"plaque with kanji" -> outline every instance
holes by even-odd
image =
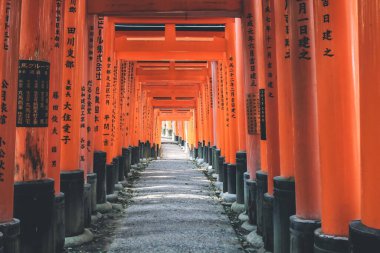
[[[50,64],[48,62],[27,60],[19,60],[18,82],[17,103],[17,110],[16,127],[48,127],[49,95]]]

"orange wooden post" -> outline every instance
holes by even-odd
[[[19,243],[20,221],[13,218],[14,198],[15,150],[16,125],[17,91],[18,70],[19,48],[19,35],[21,11],[21,0],[0,0],[0,24],[0,38],[2,42],[0,49],[0,64],[1,92],[0,101],[1,105],[0,116],[0,206],[0,231],[4,236],[4,247],[5,253],[16,252],[20,252]]]
[[[62,92],[61,86],[62,80],[62,64],[63,52],[62,48],[64,43],[63,38],[63,29],[64,3],[60,0],[56,0],[54,8],[55,12],[55,25],[51,27],[53,36],[54,44],[51,50],[50,63],[52,67],[50,70],[50,78],[49,91],[50,95],[49,106],[49,118],[48,155],[48,167],[47,174],[48,178],[54,179],[55,192],[58,198],[62,199],[63,195],[60,192],[60,158],[61,160],[60,151],[61,147],[60,142],[61,122],[62,120],[60,106],[61,106]]]
[[[268,193],[264,195],[263,214],[264,212],[263,237],[265,248],[270,251],[273,249],[273,222],[272,218],[273,214],[273,192],[274,190],[273,177],[280,175],[279,137],[278,114],[278,95],[277,72],[277,61],[276,57],[277,53],[276,44],[275,25],[274,0],[263,0],[263,11],[264,41],[266,84],[265,98],[267,126],[267,146],[268,168]]]
[[[290,35],[289,6],[288,1],[274,1],[276,48],[277,73],[278,95],[278,110],[279,132],[280,168],[280,174],[274,178],[274,209],[273,213],[274,231],[274,252],[290,252],[290,246],[289,217],[295,214],[295,185],[294,178],[293,123],[292,98],[292,83],[290,43]]]
[[[317,88],[318,106],[319,140],[320,144],[322,219],[322,229],[316,231],[315,248],[331,252],[338,246],[344,251],[349,251],[348,240],[348,225],[351,220],[360,219],[360,164],[359,141],[359,105],[357,47],[357,1],[331,1],[329,2],[314,2],[314,14],[316,29]]]
[[[291,58],[293,78],[292,86],[293,98],[294,145],[294,157],[295,181],[297,182],[296,193],[296,216],[291,216],[291,252],[297,250],[307,252],[313,252],[313,232],[319,226],[320,210],[320,183],[318,129],[317,116],[316,71],[315,45],[313,5],[313,1],[307,0],[301,1],[291,1],[289,6],[290,10],[291,46]]]
[[[84,205],[83,201],[84,195],[84,171],[80,169],[80,149],[81,99],[81,83],[84,79],[82,62],[81,62],[83,50],[82,46],[84,42],[85,30],[84,31],[86,17],[85,12],[86,7],[84,1],[72,2],[74,1],[65,1],[64,12],[64,42],[63,46],[64,54],[64,58],[62,84],[62,102],[61,109],[62,113],[61,150],[61,189],[65,196],[65,206],[66,236],[72,236],[80,234],[84,232]]]
[[[378,113],[379,97],[378,85],[380,80],[380,74],[378,70],[380,52],[378,47],[380,42],[380,36],[377,32],[380,26],[379,19],[379,1],[366,1],[358,0],[359,19],[361,22],[359,28],[359,57],[360,79],[360,123],[361,159],[361,221],[355,221],[350,224],[350,239],[352,252],[356,253],[363,252],[372,252],[380,248],[379,241],[380,220],[379,213],[380,205],[378,193],[380,177],[380,173],[378,169],[379,159],[377,152],[380,147],[380,135],[378,130],[379,122],[377,117]]]
[[[258,195],[258,185],[256,181],[256,173],[260,171],[261,167],[261,156],[260,115],[260,87],[259,83],[264,83],[265,79],[265,75],[263,66],[264,56],[262,34],[263,28],[261,14],[261,0],[244,0],[243,27],[244,73],[245,74],[244,97],[246,101],[246,137],[247,159],[247,170],[250,178],[245,182],[248,189],[247,203],[248,207],[247,213],[249,218],[249,223],[259,226],[257,232],[261,233],[262,229],[262,217],[258,221],[258,217],[261,217],[262,211],[258,209],[258,201],[262,199],[262,192],[268,191],[262,187],[260,197]],[[266,180],[261,182],[266,182]]]
[[[35,2],[23,1],[21,6],[22,18],[21,16],[19,67],[17,98],[16,123],[16,158],[14,216],[21,220],[21,252],[33,247],[42,252],[50,252],[55,248],[53,235],[54,227],[54,180],[47,178],[49,162],[48,164],[49,110],[50,72],[51,66],[50,61],[54,45],[52,25],[55,20],[55,1],[45,0]],[[53,68],[60,68],[60,63]],[[46,224],[46,220],[52,221]]]

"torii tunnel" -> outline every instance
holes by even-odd
[[[343,253],[348,252],[363,253],[380,252],[380,32],[380,0],[98,0],[0,0],[0,105],[0,253],[41,253],[62,252],[66,239],[90,233],[91,214],[109,208],[108,195],[114,193],[115,184],[128,182],[131,168],[142,161],[160,159],[163,137],[181,145],[195,164],[213,166],[223,193],[236,198],[235,205],[240,205],[263,242],[266,250],[275,253]]]

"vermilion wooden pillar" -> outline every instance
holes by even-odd
[[[256,179],[256,171],[260,170],[260,109],[259,86],[259,81],[264,79],[263,68],[259,68],[260,64],[260,61],[263,61],[263,55],[262,44],[262,40],[258,39],[262,36],[262,26],[258,24],[256,17],[259,15],[258,10],[261,12],[260,6],[258,5],[260,1],[244,0],[244,17],[243,21],[244,31],[244,40],[243,38],[245,66],[244,70],[245,76],[245,89],[244,89],[246,104],[246,113],[247,128],[246,142],[247,152],[247,168],[250,175],[250,179]]]
[[[294,170],[293,131],[292,88],[292,82],[290,42],[290,33],[289,6],[288,1],[275,1],[274,4],[276,47],[277,77],[278,91],[278,110],[279,132],[280,167],[280,174],[274,178],[274,209],[273,213],[274,223],[274,252],[281,252],[285,253],[290,251],[289,217],[295,214],[295,193]]]
[[[265,102],[266,106],[267,146],[268,168],[268,193],[264,195],[263,214],[264,212],[263,235],[264,245],[267,250],[272,250],[273,246],[273,222],[272,218],[273,212],[273,190],[274,192],[273,178],[280,174],[279,134],[278,115],[278,94],[277,71],[277,61],[276,56],[277,52],[276,45],[275,25],[274,0],[263,0],[263,4],[262,8],[263,12],[264,38],[264,52],[266,80]]]
[[[85,12],[86,7],[84,1],[65,1],[64,10],[64,40],[63,49],[64,51],[62,85],[62,95],[63,93],[61,108],[62,115],[61,136],[61,189],[65,196],[65,206],[66,236],[74,236],[83,233],[84,229],[84,207],[83,203],[84,179],[84,171],[80,169],[80,149],[81,99],[81,83],[84,79],[83,73],[83,62],[81,62],[83,50],[84,36],[86,36],[84,27],[86,17]]]
[[[0,0],[0,24],[0,36],[2,43],[0,49],[0,63],[1,92],[0,101],[3,109],[0,110],[0,154],[0,188],[0,231],[4,236],[4,247],[5,253],[20,252],[19,243],[19,228],[20,224],[19,220],[13,219],[15,158],[16,117],[17,99],[18,62],[19,56],[19,38],[21,10],[21,0]]]
[[[316,21],[316,44],[318,111],[321,173],[322,228],[314,246],[331,251],[336,244],[345,244],[348,251],[348,244],[347,239],[329,239],[330,247],[326,245],[325,239],[322,240],[324,246],[319,245],[319,239],[326,236],[322,234],[348,237],[348,225],[351,220],[360,218],[360,165],[359,142],[359,106],[357,40],[357,1],[344,1],[343,0],[325,3],[319,2],[314,4],[314,17]]]
[[[297,250],[307,252],[313,252],[313,244],[314,230],[320,225],[319,221],[320,217],[320,186],[319,153],[318,133],[317,116],[316,67],[314,19],[313,8],[313,1],[307,0],[300,1],[292,0],[289,5],[290,9],[291,47],[291,58],[293,78],[292,86],[293,96],[294,147],[295,182],[297,182],[296,193],[296,216],[291,216],[291,252]]]
[[[48,157],[48,167],[47,176],[54,179],[55,193],[60,194],[60,161],[61,157],[60,152],[61,147],[60,140],[61,124],[62,120],[60,106],[61,108],[62,91],[61,87],[62,79],[63,45],[64,5],[63,1],[59,0],[56,0],[54,8],[55,10],[55,24],[52,28],[51,34],[55,35],[51,38],[53,41],[53,46],[51,50],[50,63],[52,67],[50,70],[50,78],[49,91],[50,95],[49,106],[49,118]]]
[[[380,175],[378,168],[379,158],[377,151],[380,147],[380,135],[378,131],[379,123],[377,115],[380,98],[379,86],[380,74],[377,67],[380,63],[379,58],[380,53],[379,49],[380,37],[377,31],[380,27],[379,16],[380,11],[379,6],[379,1],[366,1],[358,0],[358,11],[360,23],[359,28],[359,58],[360,80],[360,123],[361,159],[361,221],[355,221],[350,224],[350,241],[352,252],[356,253],[363,252],[372,252],[380,248],[380,219],[378,212],[380,205],[378,194]]]

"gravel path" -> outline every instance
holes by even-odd
[[[170,144],[163,144],[163,159],[154,161],[141,174],[141,178],[135,183],[133,202],[128,208],[125,216],[116,232],[116,236],[108,252],[152,252],[156,253],[163,252],[167,253],[196,252],[243,252],[235,233],[223,208],[212,195],[209,182],[202,172],[198,171],[193,163],[187,159],[185,154],[178,145]]]

